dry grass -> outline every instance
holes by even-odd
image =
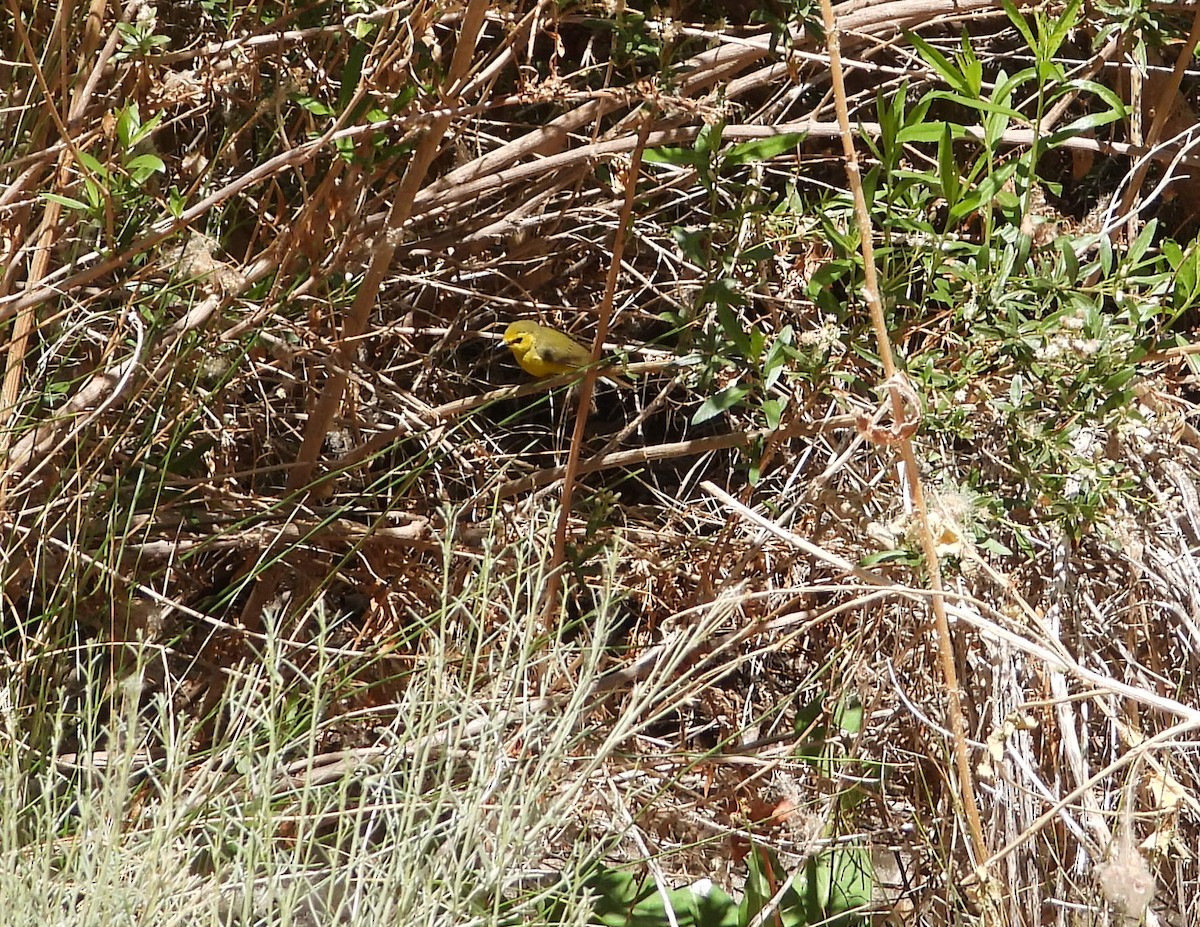
[[[792,876],[831,845],[867,847],[876,867],[872,915],[895,924],[1120,924],[1125,909],[1158,925],[1199,923],[1195,859],[1200,588],[1193,548],[1200,538],[1189,314],[1126,342],[1106,315],[1105,358],[1136,373],[1129,403],[1084,422],[1073,370],[1036,414],[1002,405],[1080,346],[1053,342],[1069,316],[989,337],[991,322],[1044,295],[999,260],[951,260],[989,242],[982,217],[937,240],[877,229],[892,338],[918,396],[920,428],[898,436],[877,389],[885,380],[857,282],[828,272],[856,254],[826,51],[817,30],[794,28],[790,50],[756,21],[620,17],[601,8],[320,5],[127,4],[124,27],[69,2],[5,8],[0,320],[9,326],[2,408],[4,838],[2,896],[20,923],[224,923],[250,923],[309,906],[311,921],[486,923],[540,917],[591,862],[638,863],[662,888],[702,877],[741,892],[755,846],[770,847]],[[1116,66],[1118,44],[1087,45],[1095,14],[1061,51],[1138,114],[1073,137],[1037,167],[1126,218],[1139,206],[1185,245],[1194,198],[1156,111],[1184,119],[1192,74],[1155,61],[1143,81]],[[890,132],[874,101],[942,86],[895,26],[911,26],[952,57],[965,27],[979,58],[1011,73],[1030,61],[1012,24],[990,3],[841,5],[846,101],[868,169]],[[593,402],[553,382],[532,383],[495,347],[506,321],[536,317],[629,358],[633,388],[599,381]],[[1075,241],[1083,265],[1137,237],[1066,196],[1025,205],[1034,262]],[[795,340],[785,375],[768,382],[721,339],[736,327]],[[914,472],[926,490],[950,636],[931,623],[932,582],[911,511]],[[720,123],[722,146],[806,131],[780,154],[710,171],[706,143]],[[1116,320],[1175,287],[1132,264],[1105,304]],[[971,265],[971,321],[937,300],[935,285]],[[995,134],[1003,165],[1018,160],[1039,133],[1016,123]],[[1088,111],[1083,90],[1042,112],[1041,135]],[[748,401],[695,425],[703,401],[744,383]],[[936,138],[905,146],[903,171],[937,171]],[[947,660],[957,673],[965,729],[948,720]],[[1145,151],[1153,182],[1129,184],[1131,156]],[[911,437],[914,471],[901,476],[896,445]],[[738,290],[727,306],[709,298],[722,283]]]

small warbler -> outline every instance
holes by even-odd
[[[592,361],[591,352],[567,335],[554,329],[529,321],[515,321],[508,326],[503,336],[503,341],[511,350],[518,364],[528,373],[539,378],[568,373],[589,365]]]

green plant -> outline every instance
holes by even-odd
[[[137,102],[132,102],[115,112],[114,130],[115,157],[105,163],[85,150],[77,151],[79,183],[84,198],[49,192],[41,194],[44,199],[83,214],[95,228],[103,230],[111,248],[130,241],[138,235],[149,217],[157,217],[158,208],[147,187],[154,175],[165,172],[165,164],[157,154],[145,150],[162,122],[162,115],[158,114],[143,123]]]
[[[671,234],[686,260],[704,268],[706,275],[692,304],[684,310],[663,312],[662,317],[679,334],[679,344],[695,370],[696,388],[707,396],[692,416],[693,426],[742,408],[756,412],[767,429],[777,428],[783,416],[787,401],[774,389],[781,379],[793,375],[803,358],[794,328],[786,323],[772,332],[770,325],[754,319],[754,276],[773,251],[763,243],[744,245],[732,237],[743,223],[762,220],[766,216],[765,193],[760,182],[754,179],[754,167],[793,149],[802,137],[794,133],[723,146],[721,123],[704,126],[692,148],[661,148],[647,152],[646,161],[689,168],[704,191],[712,222],[702,230],[675,226]]]

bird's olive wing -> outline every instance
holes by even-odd
[[[584,366],[590,363],[590,353],[579,345],[569,342],[565,344],[547,344],[539,346],[539,353],[545,362],[575,366]]]

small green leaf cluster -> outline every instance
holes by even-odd
[[[411,140],[397,142],[390,128],[395,120],[409,110],[422,89],[418,84],[408,85],[393,93],[380,93],[361,87],[363,70],[371,49],[372,35],[377,29],[370,20],[355,20],[352,40],[348,44],[339,79],[337,99],[321,99],[308,94],[296,95],[296,103],[319,120],[319,130],[314,130],[313,135],[319,135],[336,121],[345,126],[371,126],[372,130],[364,135],[349,132],[341,134],[333,140],[334,147],[342,161],[364,166],[405,155],[415,146]],[[414,68],[430,73],[440,70],[437,57],[429,47],[419,43],[415,53]]]
[[[870,156],[862,184],[871,218],[881,297],[896,353],[924,403],[923,433],[941,454],[962,451],[973,471],[963,482],[1018,523],[1056,522],[1077,536],[1142,489],[1142,471],[1114,448],[1142,424],[1136,398],[1140,367],[1150,354],[1172,343],[1175,327],[1200,299],[1200,257],[1194,244],[1173,241],[1153,218],[1124,246],[1113,236],[1122,190],[1111,191],[1113,207],[1093,222],[1077,214],[1051,154],[1130,115],[1113,88],[1071,72],[1063,46],[1076,39],[1081,3],[1076,0],[1056,15],[1004,5],[1016,35],[1027,47],[1028,65],[1010,71],[1007,61],[983,60],[966,32],[951,51],[915,35],[907,37],[926,67],[925,76],[876,99],[878,128],[861,133]],[[781,137],[735,145],[722,143],[722,125],[707,126],[692,148],[656,149],[650,160],[692,170],[712,221],[675,228],[675,243],[686,260],[704,272],[691,306],[662,315],[676,330],[680,352],[694,366],[695,388],[705,396],[693,423],[736,413],[767,429],[779,423],[796,384],[817,390],[831,382],[872,401],[881,372],[863,296],[865,276],[850,196],[798,175],[784,191],[763,181],[764,166],[800,140]],[[805,313],[766,311],[773,258],[778,264],[805,223],[815,224],[828,255],[807,278]],[[839,365],[805,351],[813,315],[835,322]]]
[[[684,363],[693,367],[694,387],[706,396],[691,418],[694,426],[737,410],[758,416],[758,424],[769,429],[777,428],[786,409],[787,391],[775,389],[786,379],[819,366],[821,361],[803,350],[796,328],[761,308],[763,271],[776,249],[758,238],[747,244],[738,232],[746,222],[766,223],[770,196],[762,184],[759,169],[764,162],[795,149],[803,136],[791,132],[729,145],[722,143],[723,123],[706,124],[691,147],[662,147],[646,152],[646,162],[691,170],[705,195],[709,223],[672,227],[673,240],[685,261],[704,270],[691,305],[661,313],[661,318],[672,326]]]
[[[1089,234],[1062,230],[1044,201],[1063,194],[1062,186],[1040,175],[1044,153],[1127,115],[1117,95],[1100,83],[1070,78],[1056,56],[1080,9],[1074,2],[1060,21],[1035,12],[1031,22],[1009,6],[1008,14],[1033,53],[1034,64],[1010,76],[1001,71],[987,76],[965,36],[953,59],[914,35],[911,42],[945,88],[928,91],[910,108],[904,93],[878,103],[882,132],[874,148],[881,165],[868,176],[875,218],[891,246],[883,248],[885,297],[897,329],[913,333],[903,342],[906,368],[927,403],[925,430],[956,438],[964,451],[985,448],[996,466],[975,462],[976,489],[1002,497],[1008,513],[1021,522],[1054,521],[1076,536],[1140,489],[1140,473],[1112,444],[1140,424],[1135,394],[1139,363],[1170,336],[1176,321],[1197,302],[1196,248],[1174,243],[1152,219],[1123,250],[1114,245],[1107,226]],[[1036,131],[1050,107],[1068,94],[1077,95],[1085,114],[1046,134]],[[1032,146],[1018,157],[1000,146],[1001,137],[1013,127],[1034,129]],[[909,168],[905,146],[937,145],[933,163],[921,171]],[[930,115],[978,112],[983,133],[961,121]],[[848,253],[839,268],[851,287],[858,271]],[[1032,113],[1013,107],[1023,97]]]
[[[121,46],[114,52],[113,60],[118,62],[127,59],[148,57],[171,43],[169,37],[158,33],[157,9],[149,4],[139,8],[132,22],[119,22],[116,27],[121,40]]]
[[[147,188],[155,174],[165,173],[165,164],[158,155],[146,150],[162,119],[161,113],[143,122],[136,101],[116,110],[113,126],[114,153],[105,161],[82,149],[76,151],[78,180],[73,189],[76,195],[44,193],[42,198],[84,215],[93,226],[103,230],[114,244],[132,239],[145,228],[147,214],[156,217],[158,212]],[[115,227],[118,220],[122,223],[120,228]]]

